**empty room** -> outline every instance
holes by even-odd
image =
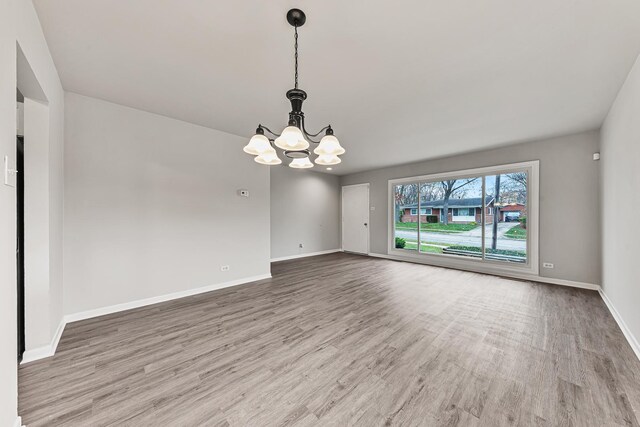
[[[640,426],[640,220],[640,23],[640,2],[633,0],[535,1],[301,1],[3,0],[0,6],[0,272],[0,427],[118,426]]]

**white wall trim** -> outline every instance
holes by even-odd
[[[23,358],[20,364],[25,364],[33,361],[38,360],[49,357],[54,355],[63,332],[66,325],[66,321],[64,317],[60,322],[52,339],[50,344],[36,348],[24,351]]]
[[[235,280],[177,292],[143,299],[133,301],[94,309],[72,314],[65,315],[65,319],[67,323],[74,322],[100,316],[128,310],[145,306],[172,300],[225,288],[252,282],[272,278],[270,273]]]
[[[428,265],[437,267],[455,269],[465,271],[469,271],[478,273],[529,281],[559,285],[598,291],[601,289],[599,285],[590,283],[560,279],[522,273],[507,271],[496,272],[495,270],[484,269],[481,264],[475,265],[447,265],[446,262],[437,262],[437,260],[426,259],[422,257],[418,258],[409,258],[392,255],[374,253],[370,253],[369,256],[393,260],[397,261],[414,263]]]
[[[535,278],[529,279],[539,282],[564,286],[579,288],[590,290],[601,291],[601,285],[584,282],[574,281],[563,279],[538,276],[533,277]]]
[[[65,326],[68,323],[128,310],[154,304],[168,301],[225,288],[262,280],[272,278],[270,273],[235,280],[207,286],[163,295],[94,309],[72,314],[65,315],[59,325],[51,344],[31,350],[25,352],[21,364],[27,363],[53,356],[55,352]]]
[[[342,249],[338,248],[337,249],[333,249],[315,252],[299,254],[281,257],[273,258],[271,258],[270,262],[276,262],[295,259],[301,258],[321,255],[333,253],[342,251],[340,250]]]
[[[13,425],[13,427],[23,427],[22,422],[22,420],[20,416],[18,416],[15,421]]]
[[[629,344],[633,350],[637,358],[640,360],[640,344],[633,334],[624,321],[622,317],[619,313],[615,308],[612,302],[605,293],[602,289],[599,289],[599,294],[623,333]]]

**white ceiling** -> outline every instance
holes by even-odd
[[[446,0],[369,1],[205,0],[34,0],[65,89],[236,134],[249,137],[259,122],[280,131],[286,124],[289,105],[284,94],[293,85],[292,30],[284,16],[289,7],[301,7],[307,14],[307,24],[300,29],[300,87],[309,93],[304,109],[311,131],[331,122],[347,153],[333,172],[340,174],[486,148],[526,140],[598,128],[640,50],[640,0]]]

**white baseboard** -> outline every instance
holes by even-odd
[[[288,260],[301,258],[322,255],[332,253],[339,252],[342,250],[340,249],[330,249],[332,250],[328,250],[322,251],[309,253],[299,254],[289,256],[273,258],[272,257],[271,262],[276,262]]]
[[[534,276],[536,277],[528,280],[551,284],[555,284],[565,286],[590,290],[600,291],[601,289],[600,285],[590,283],[561,279],[539,276]]]
[[[628,327],[619,313],[615,308],[611,301],[601,288],[599,291],[599,293],[602,299],[614,318],[634,352],[637,358],[640,360],[640,345],[638,341]]]
[[[72,314],[65,315],[65,320],[68,323],[128,310],[145,306],[177,299],[225,288],[252,282],[271,278],[271,274],[263,274],[207,286],[163,295],[99,308]]]
[[[45,346],[24,352],[22,363],[23,364],[49,357],[54,355],[59,341],[66,324],[69,323],[114,313],[168,301],[230,287],[257,281],[271,278],[271,274],[264,274],[206,286],[163,295],[94,309],[72,314],[65,315],[62,320],[50,345]]]
[[[22,421],[20,416],[18,416],[15,421],[13,427],[23,427],[22,425]]]
[[[23,358],[20,364],[24,364],[45,358],[50,357],[54,355],[63,332],[66,325],[65,317],[60,322],[50,344],[40,347],[34,349],[26,350],[23,355]]]
[[[478,268],[466,268],[454,267],[447,265],[442,265],[431,262],[427,260],[411,259],[391,255],[375,253],[369,253],[369,256],[405,262],[415,263],[429,265],[442,268],[459,269],[459,270],[476,272],[481,274],[485,274],[522,280],[537,282],[552,284],[599,291],[600,290],[600,286],[596,284],[560,279],[546,277],[522,273],[508,272],[506,271],[494,272]]]

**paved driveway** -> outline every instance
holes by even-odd
[[[498,223],[498,238],[502,238],[507,231],[518,224],[513,222],[508,223],[504,222],[500,222],[502,223]],[[477,227],[469,231],[456,234],[461,235],[472,236],[480,238],[482,234],[482,227]],[[489,224],[485,226],[485,236],[492,236],[493,230],[493,224]]]
[[[428,243],[441,244],[444,246],[458,245],[469,246],[481,246],[481,238],[482,228],[478,227],[470,231],[452,234],[421,231],[421,240]],[[526,251],[526,240],[521,240],[511,239],[504,237],[504,233],[517,224],[511,223],[498,223],[498,241],[497,248],[500,249]],[[417,232],[413,231],[400,230],[396,230],[396,237],[401,237],[411,241],[417,241]],[[491,245],[492,225],[487,225],[485,228],[485,236],[486,245]]]

